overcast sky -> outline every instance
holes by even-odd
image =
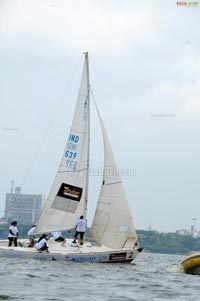
[[[15,180],[15,186],[22,186],[22,192],[41,194],[47,196],[61,158],[73,116],[82,68],[84,51],[89,51],[91,86],[107,130],[119,168],[124,170],[132,169],[134,175],[122,177],[137,229],[146,229],[151,225],[152,229],[166,232],[190,227],[196,217],[195,227],[200,228],[200,159],[200,39],[199,35],[200,19],[200,4],[193,7],[179,6],[175,0],[162,1],[94,0],[0,0],[0,142],[0,216],[4,216],[5,194],[10,191],[10,180]],[[102,140],[96,114],[92,105],[91,169],[95,171],[101,168],[103,159]],[[91,177],[90,190],[90,207],[88,219],[91,224],[102,178],[96,173]]]

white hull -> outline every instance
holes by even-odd
[[[104,263],[109,262],[130,262],[140,253],[142,249],[138,248],[132,249],[116,249],[116,250],[108,248],[104,246],[94,246],[90,243],[86,242],[81,246],[73,246],[72,241],[68,239],[65,246],[62,246],[61,243],[56,242],[51,239],[48,242],[49,250],[49,254],[44,251],[40,253],[34,248],[26,247],[8,247],[8,241],[4,240],[0,241],[0,257],[13,258],[18,258],[25,259],[27,258],[43,260],[58,260],[63,261],[86,262],[100,262]],[[19,241],[25,245],[27,244],[27,240],[21,240]]]

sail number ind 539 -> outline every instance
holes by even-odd
[[[65,154],[65,156],[68,160],[66,162],[67,165],[71,167],[75,167],[77,163],[77,162],[73,160],[76,159],[77,155],[77,151],[76,153],[78,143],[79,141],[79,136],[71,134],[70,134],[67,144],[67,148]]]

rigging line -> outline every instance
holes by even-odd
[[[96,106],[96,103],[93,92],[91,88],[91,84],[90,87],[90,92],[93,100]]]
[[[37,149],[30,164],[27,169],[24,176],[22,181],[21,186],[23,186],[23,185],[27,179],[30,172],[34,163],[36,160],[40,150],[48,134],[50,129],[61,106],[63,102],[67,92],[68,91],[73,80],[81,63],[82,59],[82,56],[81,58],[78,62],[75,68],[73,73],[72,74],[71,78],[68,83],[68,84],[65,89],[63,95],[62,95],[54,113],[52,117],[46,130],[45,131],[38,148]]]

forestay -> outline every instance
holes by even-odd
[[[78,97],[73,121],[68,140],[54,181],[50,192],[48,198],[45,203],[41,216],[36,229],[37,233],[45,232],[58,231],[73,228],[80,215],[86,215],[87,196],[88,186],[89,152],[89,80],[88,55],[86,54]]]

